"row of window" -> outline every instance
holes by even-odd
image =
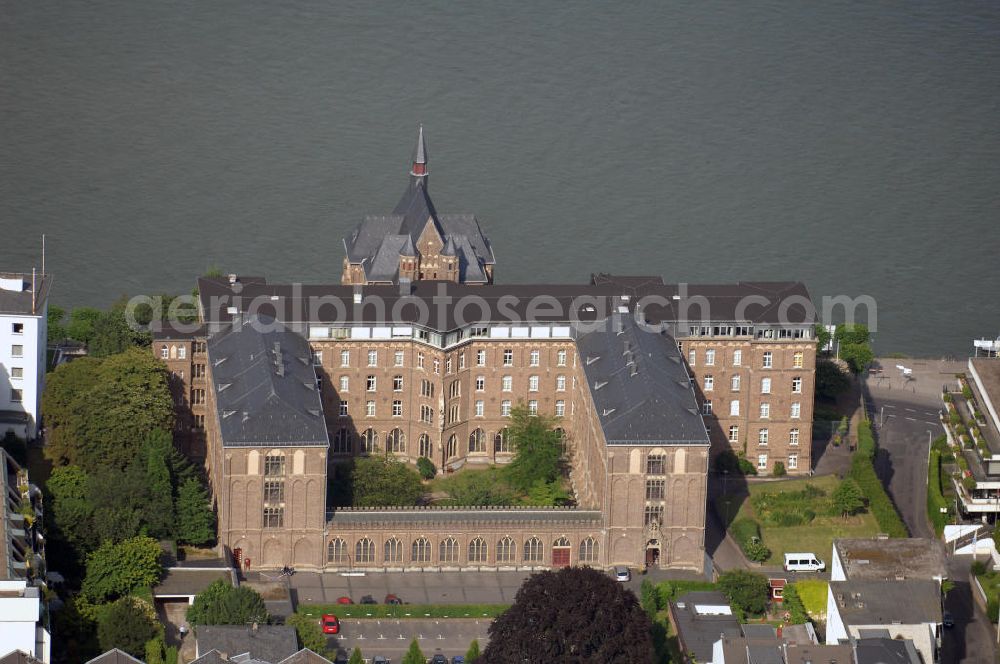
[[[370,348],[367,352],[367,367],[379,367],[379,350]],[[393,352],[392,367],[405,367],[405,351],[398,350]],[[502,366],[514,366],[514,349],[503,349],[502,354]],[[534,349],[529,352],[528,366],[541,366],[541,350]],[[486,350],[478,350],[475,354],[475,366],[484,367],[488,365]],[[340,351],[340,367],[351,367],[351,350],[346,349]],[[567,350],[561,349],[556,352],[556,366],[567,366]],[[425,354],[419,351],[416,355],[416,368],[425,369]],[[323,365],[323,351],[313,351],[313,360],[315,365],[319,366]],[[458,362],[458,370],[466,369],[466,354],[462,352],[457,354]],[[445,373],[449,374],[453,372],[452,358],[445,358]],[[433,358],[433,369],[435,373],[440,373],[440,362],[439,358]]]
[[[789,430],[788,446],[798,446],[800,442],[800,432],[799,428],[793,428]],[[738,425],[733,425],[729,427],[729,442],[732,444],[740,443],[740,429]],[[762,428],[758,430],[758,445],[763,446],[768,445],[770,435],[768,428]]]
[[[173,345],[169,347],[166,345],[161,345],[160,354],[162,360],[175,359],[186,359],[187,355],[187,348],[183,345],[179,346]]]
[[[802,393],[803,378],[799,376],[791,378],[791,389],[792,393]],[[703,376],[703,390],[707,392],[714,391],[714,376],[710,374]],[[772,379],[764,376],[761,380],[761,394],[770,394],[772,390]],[[736,391],[740,390],[741,380],[739,374],[731,377],[731,390]]]
[[[767,369],[774,368],[774,353],[771,351],[767,351],[762,354],[761,361],[761,367]],[[704,366],[716,366],[716,350],[710,348],[704,350]],[[792,362],[792,368],[804,368],[804,354],[801,350],[793,353]],[[731,366],[742,366],[742,350],[738,349],[732,351]],[[691,348],[688,352],[688,364],[695,367],[697,363],[697,349]]]
[[[327,551],[327,563],[340,565],[351,564],[376,564],[377,548],[372,538],[364,537],[354,543],[353,552],[344,539],[338,538],[329,541]],[[495,541],[496,563],[541,563],[544,559],[544,548],[539,537],[530,537],[520,547],[512,537],[506,536]],[[476,537],[468,542],[465,562],[472,563],[488,563],[491,544],[483,537]],[[431,563],[433,549],[430,539],[420,537],[410,542],[408,563]],[[460,563],[460,546],[457,538],[449,537],[438,542],[436,563]],[[393,537],[385,541],[382,547],[382,564],[404,563],[404,544],[399,538]],[[599,544],[592,536],[581,541],[578,547],[578,561],[582,563],[598,562]],[[567,537],[561,537],[553,542],[553,549],[571,549],[572,545]]]
[[[434,384],[430,381],[422,378],[420,390],[421,396],[428,397],[434,397]],[[455,380],[449,386],[449,398],[456,398],[461,396],[461,381]],[[537,374],[528,377],[528,392],[539,392],[540,378]],[[367,375],[366,380],[366,392],[377,392],[378,378],[374,375]],[[513,392],[513,377],[505,374],[501,379],[501,389],[505,392]],[[394,375],[392,379],[392,391],[401,392],[404,388],[404,379],[402,375]],[[344,375],[339,377],[339,392],[350,392],[350,381],[349,376]],[[482,392],[486,390],[486,377],[481,375],[475,378],[475,391]],[[567,383],[565,375],[556,375],[556,391],[565,391]]]
[[[350,429],[342,426],[334,433],[332,454],[354,454],[354,437]],[[405,435],[401,429],[395,428],[384,434],[385,452],[397,454],[407,453]],[[361,446],[359,452],[363,454],[372,454],[383,449],[379,446],[380,434],[372,428],[368,428],[360,434]],[[487,453],[488,435],[482,428],[476,428],[469,434],[467,453]],[[512,453],[512,447],[509,430],[505,428],[493,434],[493,453]],[[429,434],[423,433],[418,438],[418,456],[432,458],[433,448]],[[449,438],[446,449],[448,458],[458,457],[458,435],[452,434]]]
[[[759,409],[759,419],[769,419],[771,415],[771,410],[770,403],[765,402],[760,404]],[[790,404],[790,419],[801,419],[801,402],[794,402]],[[729,402],[729,416],[734,417],[740,415],[740,404],[739,400],[733,400]],[[713,403],[711,399],[705,399],[702,404],[702,410],[704,415],[713,415]]]
[[[420,422],[432,423],[434,411],[432,407],[427,405],[420,405]],[[377,417],[377,401],[368,399],[365,403],[365,417]],[[391,404],[391,417],[403,417],[403,400],[393,400]],[[510,416],[513,405],[512,400],[506,399],[500,401],[500,416],[505,417]],[[451,424],[459,420],[459,407],[456,403],[449,408],[446,424]],[[345,418],[351,414],[348,400],[339,400],[338,417]],[[554,406],[554,416],[563,417],[566,413],[566,405],[564,400],[556,400]],[[485,402],[477,399],[474,403],[474,417],[485,417]],[[527,409],[531,415],[537,415],[539,405],[537,400],[527,400]],[[193,403],[198,404],[204,402],[203,389],[199,401],[198,394],[199,390],[194,390],[195,396]]]
[[[768,454],[759,454],[757,460],[757,468],[760,470],[766,470],[768,467]],[[792,470],[796,470],[798,466],[798,454],[790,454],[787,458],[787,469]]]

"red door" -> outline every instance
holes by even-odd
[[[552,563],[553,567],[565,567],[570,565],[570,547],[554,547],[552,553]]]

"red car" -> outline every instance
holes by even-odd
[[[323,634],[338,634],[340,630],[340,624],[337,616],[330,614],[323,614],[321,623]]]
[[[344,605],[349,605],[354,604],[353,600],[347,596],[342,596],[337,599],[337,604]]]

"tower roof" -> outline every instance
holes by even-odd
[[[412,160],[411,175],[418,177],[426,177],[427,153],[422,124],[419,126],[417,142],[414,149]]]

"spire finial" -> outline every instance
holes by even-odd
[[[412,162],[411,175],[418,177],[426,177],[427,173],[427,155],[422,123],[419,127],[417,142],[414,150]]]

